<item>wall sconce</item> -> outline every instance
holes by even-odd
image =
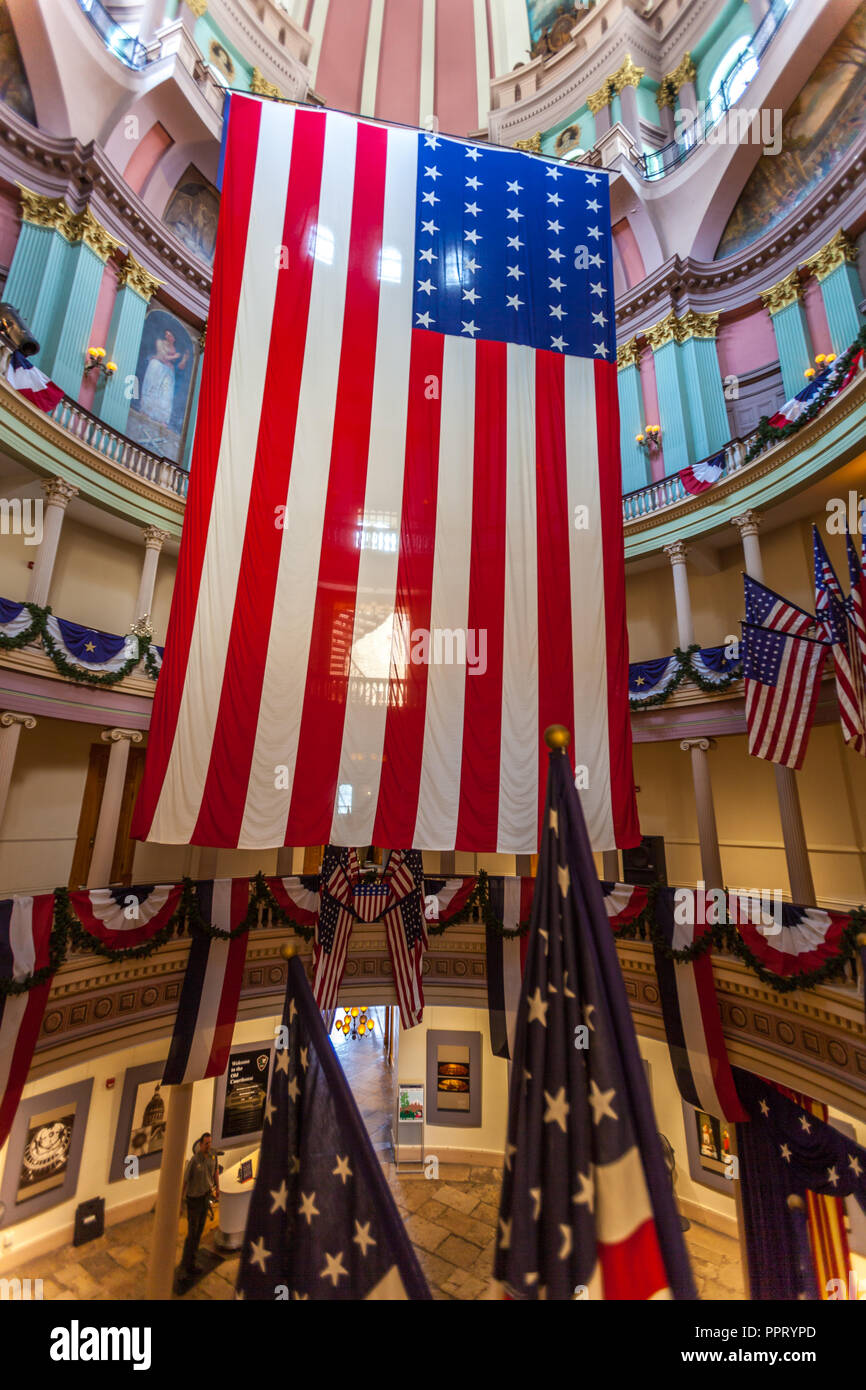
[[[836,354],[821,354],[815,357],[816,366],[807,368],[804,374],[807,380],[811,380],[820,372],[822,373],[830,367],[836,359]]]
[[[106,352],[105,348],[90,346],[87,351],[84,372],[85,376],[96,368],[98,384],[113,375],[117,370],[117,364],[112,361],[105,362]]]
[[[644,433],[636,435],[636,441],[647,454],[651,455],[659,451],[661,446],[661,430],[659,425],[646,425]]]

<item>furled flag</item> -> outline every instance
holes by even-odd
[[[748,574],[744,574],[745,617],[747,622],[756,626],[802,636],[815,636],[816,617],[784,598]]]
[[[571,769],[564,750],[551,753],[541,849],[512,1067],[507,1142],[494,1270],[498,1290],[515,1299],[643,1299],[696,1297],[670,1181],[666,1169],[614,940],[605,909]]]
[[[182,885],[152,884],[120,888],[106,888],[69,892],[68,897],[70,906],[80,925],[86,933],[113,951],[132,950],[142,946],[167,929],[180,903]]]
[[[536,880],[529,876],[490,876],[489,881],[490,906],[498,925],[501,921],[503,930],[488,924],[486,928],[486,965],[491,1049],[494,1055],[509,1058],[513,1055],[517,1014],[529,938],[528,934],[516,935],[518,927],[529,920]]]
[[[564,713],[575,728],[574,759],[589,770],[582,802],[595,849],[639,843],[629,721],[612,246],[607,173],[516,151],[234,93],[230,98],[225,166],[201,398],[178,574],[133,834],[161,842],[253,848],[324,843],[519,853],[536,852],[543,791],[542,729]]]
[[[318,919],[315,932],[313,966],[313,993],[320,1010],[330,1010],[336,1007],[346,961],[349,940],[355,919],[353,895],[360,877],[360,870],[356,849],[339,848],[330,844],[325,847],[320,878],[320,897]]]
[[[6,379],[20,394],[46,413],[50,413],[63,398],[63,391],[19,351],[15,350],[12,354],[7,368]]]
[[[388,891],[384,923],[400,1013],[401,1027],[410,1028],[420,1023],[423,1015],[424,1000],[422,980],[423,959],[428,943],[424,911],[422,854],[417,850],[398,850],[391,854],[383,879]]]
[[[222,1075],[228,1063],[246,957],[248,933],[240,931],[234,938],[229,935],[244,921],[249,905],[249,879],[207,879],[196,884],[199,913],[209,931],[193,923],[190,929],[191,945],[162,1085],[179,1084]]]
[[[0,992],[0,1150],[8,1137],[27,1077],[52,982],[50,942],[53,919],[53,894],[35,896],[23,895],[0,901],[0,980],[6,988],[22,984],[41,971],[47,972],[38,984],[19,993]]]
[[[736,1093],[726,1048],[709,951],[676,960],[669,952],[688,952],[699,946],[705,933],[712,931],[712,908],[708,908],[706,893],[700,889],[684,895],[681,891],[661,886],[656,897],[656,918],[666,950],[653,946],[668,1048],[674,1075],[680,1094],[689,1105],[731,1122],[749,1119]]]
[[[852,670],[853,683],[856,690],[863,728],[866,733],[866,570],[863,565],[866,554],[866,536],[861,536],[861,551],[859,555],[855,541],[846,528],[846,542],[850,581],[850,591],[845,602],[847,623],[849,652]],[[858,513],[866,525],[866,514],[858,509]]]
[[[805,1196],[805,1213],[810,1249],[810,1259],[814,1265],[815,1279],[819,1298],[829,1301],[836,1299],[839,1283],[847,1291],[848,1277],[852,1264],[850,1248],[846,1226],[846,1201],[840,1196],[816,1193],[807,1189]],[[786,1096],[807,1113],[814,1116],[823,1123],[828,1123],[828,1108],[826,1104],[778,1083],[773,1083],[774,1088]]]
[[[255,1184],[251,1197],[237,1283],[237,1297],[248,1300],[427,1300],[431,1296],[341,1066],[326,1033],[297,954],[289,960],[282,1035],[279,1039],[267,1102]]]
[[[823,641],[762,628],[742,622],[743,669],[745,680],[745,709],[750,754],[795,769],[802,767],[815,710],[821,676],[828,649]]]
[[[837,694],[843,738],[854,750],[866,756],[866,709],[862,701],[862,684],[858,677],[858,651],[850,649],[852,631],[847,614],[844,595],[817,528],[813,525],[813,535],[817,617],[819,634],[825,642],[832,644]]]
[[[713,457],[680,470],[679,476],[685,489],[689,494],[698,495],[713,486],[725,473],[725,453],[722,451]]]

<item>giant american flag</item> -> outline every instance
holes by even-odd
[[[665,1165],[621,970],[576,791],[564,750],[551,753],[542,840],[511,1072],[508,1130],[494,1270],[497,1289],[511,1299],[587,1299],[628,1300],[696,1297],[670,1181]]]
[[[611,231],[607,176],[602,172],[327,111],[231,96],[208,336],[181,556],[134,834],[155,841],[255,848],[323,843],[516,852],[536,851],[543,791],[541,730],[555,718],[573,726],[575,761],[587,768],[583,805],[595,848],[634,844],[639,838],[631,772]]]

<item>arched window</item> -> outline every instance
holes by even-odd
[[[750,50],[751,40],[746,36],[741,36],[732,45],[716,68],[710,81],[708,92],[708,106],[712,111],[717,107],[721,110],[735,103],[750,84],[758,70],[758,62]]]

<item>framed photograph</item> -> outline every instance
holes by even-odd
[[[125,1074],[109,1175],[109,1182],[121,1181],[126,1175],[126,1161],[130,1156],[136,1158],[140,1174],[160,1167],[166,1124],[166,1096],[161,1092],[160,1083],[165,1064],[163,1060],[128,1069]]]
[[[465,1127],[479,1127],[481,1123],[482,1037],[481,1032],[454,1032],[443,1030],[429,1030],[427,1036],[427,1072],[428,1106],[427,1120],[429,1124]]]
[[[20,1103],[9,1138],[0,1194],[0,1225],[14,1225],[74,1197],[76,1191],[93,1081],[89,1079],[73,1085],[27,1098]]]
[[[736,1153],[736,1138],[734,1125],[693,1107],[683,1100],[683,1114],[690,1175],[693,1181],[733,1197],[733,1186],[730,1178],[726,1176],[730,1166],[725,1160]]]
[[[200,351],[196,333],[172,313],[155,302],[149,309],[144,322],[136,367],[136,386],[126,425],[126,432],[129,437],[158,456],[163,456],[177,462],[181,456],[198,355]]]
[[[398,1088],[399,1104],[398,1117],[401,1122],[419,1122],[424,1120],[424,1106],[423,1102],[424,1090],[423,1084],[417,1083],[399,1083]]]
[[[257,1044],[240,1044],[232,1047],[226,1073],[216,1081],[212,1123],[212,1148],[235,1148],[256,1142],[261,1135],[273,1056],[273,1038]]]

